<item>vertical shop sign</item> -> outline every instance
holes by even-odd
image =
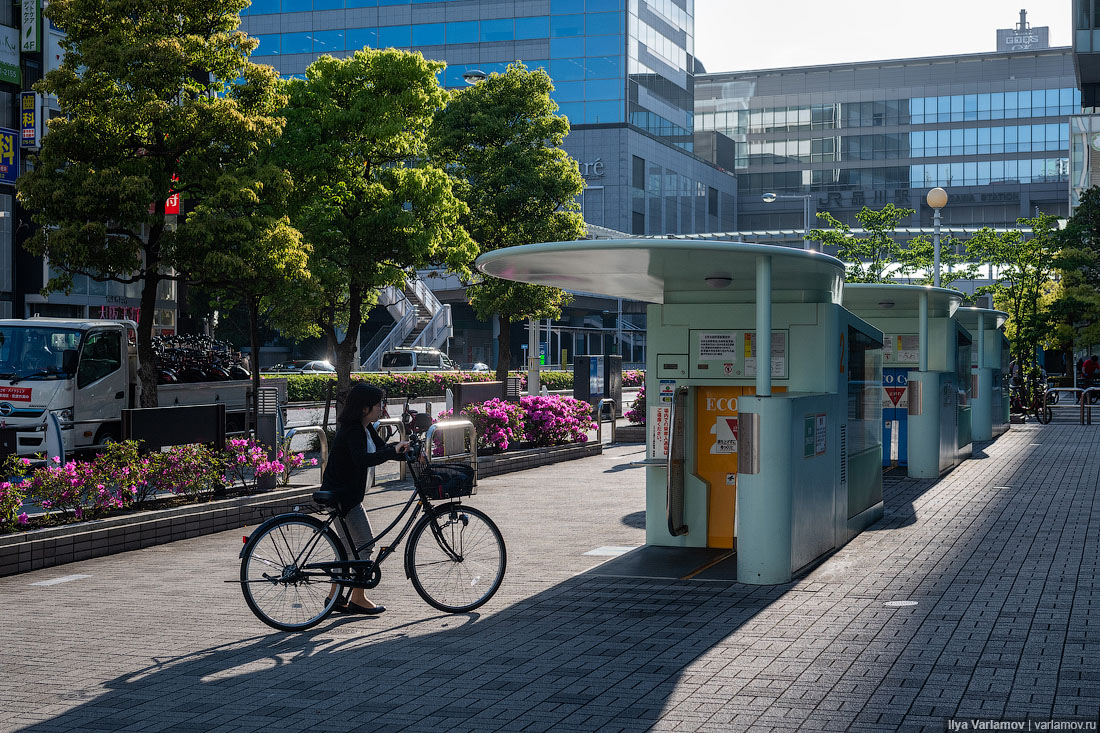
[[[39,148],[38,107],[38,94],[34,92],[21,92],[20,97],[20,120],[21,132],[20,145],[24,148]]]
[[[21,84],[19,29],[0,25],[0,81],[16,84]]]
[[[21,51],[25,53],[39,52],[40,48],[39,38],[40,34],[40,20],[41,16],[40,5],[40,0],[23,0],[21,18],[22,16]]]
[[[0,183],[14,185],[19,174],[18,157],[18,131],[0,128]]]

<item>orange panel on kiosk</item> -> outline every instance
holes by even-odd
[[[738,400],[741,395],[755,395],[755,386],[702,386],[696,388],[695,417],[696,452],[694,474],[708,485],[708,547],[729,548],[734,547],[734,522],[738,460]],[[773,387],[773,392],[784,392],[786,387]]]

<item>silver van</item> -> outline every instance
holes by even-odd
[[[380,369],[384,371],[431,371],[456,370],[457,366],[444,354],[437,349],[417,348],[399,348],[383,354]]]

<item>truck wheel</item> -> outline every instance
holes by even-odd
[[[97,445],[120,442],[118,427],[110,426],[105,426],[100,428],[96,435],[94,442]]]

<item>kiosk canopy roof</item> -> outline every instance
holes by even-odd
[[[845,285],[843,297],[843,306],[866,320],[871,319],[876,315],[884,317],[918,317],[921,292],[928,294],[928,316],[934,318],[951,317],[962,302],[962,295],[958,291],[927,286],[879,283],[852,283]]]
[[[1006,322],[1009,317],[1007,313],[993,309],[989,309],[974,307],[960,307],[955,314],[956,318],[960,321],[967,330],[977,334],[979,315],[985,315],[985,326],[987,330],[993,330],[1001,328]]]
[[[821,253],[783,247],[730,242],[651,239],[624,239],[620,240],[586,240],[533,244],[501,249],[483,254],[475,265],[485,274],[511,280],[652,303],[703,301],[724,302],[751,302],[755,296],[757,259],[763,255],[772,257],[772,301],[777,302],[839,302],[844,268],[839,260]],[[707,293],[707,296],[677,297],[680,293]]]

